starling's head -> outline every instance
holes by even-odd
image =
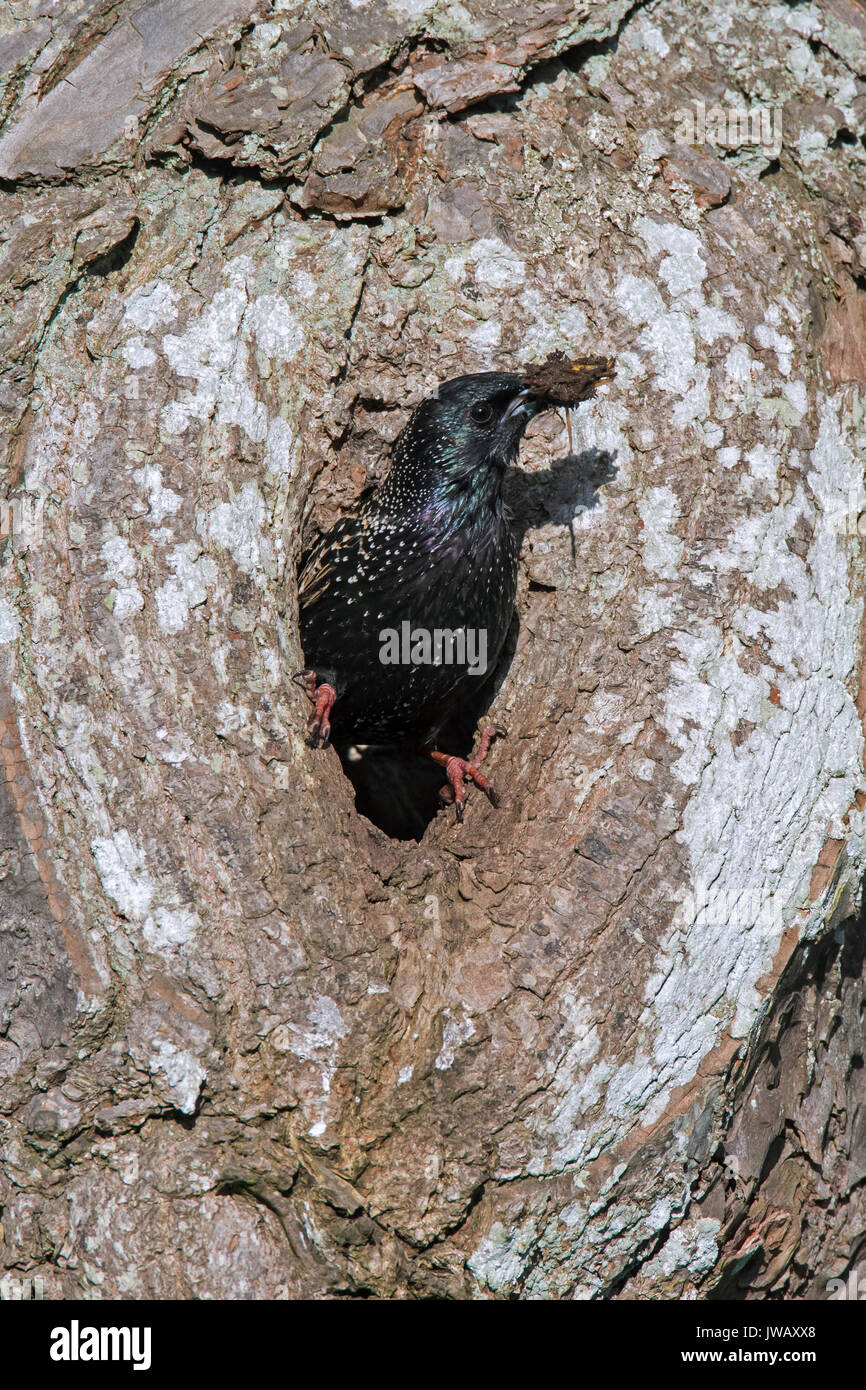
[[[451,527],[480,522],[501,506],[503,477],[508,466],[516,461],[522,436],[531,417],[559,405],[571,406],[592,395],[597,385],[613,376],[614,361],[599,356],[572,363],[561,353],[555,353],[541,366],[520,373],[484,372],[448,380],[417,407],[395,445],[391,471],[379,494],[379,505],[407,512],[418,511],[425,517]]]
[[[422,511],[425,516],[450,527],[481,519],[481,514],[500,505],[504,472],[516,459],[524,429],[536,409],[525,386],[516,374],[489,372],[465,376],[448,381],[417,407],[399,438],[393,453],[391,471],[380,493],[380,503],[404,512]]]
[[[518,375],[496,372],[488,372],[459,377],[442,384],[436,393],[419,406],[410,424],[440,458],[446,472],[461,474],[492,468],[501,471],[516,460],[521,439],[527,424],[539,407]]]

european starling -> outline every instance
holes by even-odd
[[[328,746],[334,705],[334,740],[340,745],[410,743],[442,764],[449,782],[442,792],[462,816],[465,780],[472,780],[495,802],[494,790],[478,768],[495,736],[505,732],[498,724],[485,727],[474,759],[453,758],[432,748],[437,734],[476,677],[494,668],[510,626],[517,584],[518,548],[502,498],[506,468],[517,460],[520,443],[529,420],[540,411],[588,398],[600,382],[613,376],[613,362],[603,357],[572,363],[559,354],[520,374],[486,372],[452,379],[417,407],[395,444],[390,471],[378,489],[323,536],[303,564],[299,586],[301,640],[308,668],[296,677],[315,707],[306,732],[310,746]]]

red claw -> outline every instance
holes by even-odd
[[[484,760],[495,737],[505,737],[507,732],[501,724],[491,724],[482,729],[477,751],[470,760],[432,750],[427,754],[445,769],[447,783],[441,790],[440,794],[445,803],[455,803],[458,821],[462,821],[465,802],[465,783],[467,779],[479,787],[488,797],[492,805],[497,806],[499,802],[496,791],[478,767]]]
[[[306,737],[307,744],[311,747],[328,748],[331,732],[330,713],[337,699],[337,692],[334,686],[326,682],[319,683],[315,671],[308,669],[297,673],[293,678],[301,687],[314,706],[314,712],[307,724]]]

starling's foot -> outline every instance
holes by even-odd
[[[491,744],[497,736],[504,737],[508,733],[502,725],[492,723],[482,729],[477,751],[472,759],[466,759],[449,755],[433,750],[428,753],[431,758],[445,768],[448,781],[439,794],[446,803],[455,803],[458,821],[462,821],[465,802],[465,780],[470,780],[483,791],[494,806],[498,805],[498,797],[491,784],[481,771],[479,765],[485,760]]]
[[[293,680],[302,688],[314,707],[314,712],[307,724],[307,742],[310,747],[328,748],[331,731],[330,714],[337,697],[337,692],[334,686],[326,681],[319,684],[315,670],[307,669],[295,674]]]

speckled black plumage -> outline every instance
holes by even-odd
[[[469,688],[477,690],[481,679],[462,664],[382,664],[382,632],[409,623],[412,629],[484,630],[488,672],[496,665],[511,622],[517,583],[518,548],[503,502],[503,483],[508,466],[516,461],[525,427],[534,414],[557,403],[576,404],[612,375],[614,362],[600,357],[572,363],[558,353],[541,366],[518,373],[487,372],[451,379],[417,408],[395,444],[390,472],[375,493],[325,535],[307,558],[300,577],[301,639],[309,671],[302,674],[309,697],[323,696],[309,727],[310,742],[328,741],[331,703],[333,739],[339,744],[411,741],[429,744]]]
[[[382,665],[380,633],[409,621],[413,628],[486,629],[488,670],[495,665],[510,625],[517,583],[517,547],[502,500],[506,467],[516,460],[524,428],[541,403],[531,400],[518,375],[489,372],[450,380],[417,408],[395,444],[390,472],[374,494],[323,537],[305,562],[300,581],[301,637],[306,660],[320,681],[330,680],[339,694],[333,715],[333,737],[337,743],[368,743],[431,739],[449,714],[465,682],[480,683],[463,665]]]

